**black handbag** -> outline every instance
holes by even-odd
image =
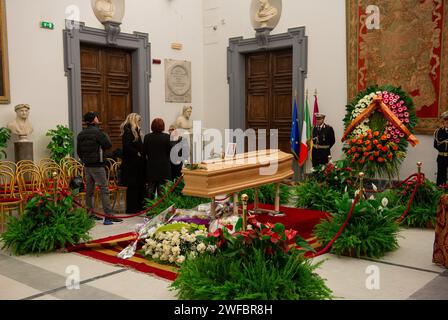
[[[69,187],[73,190],[79,189],[77,190],[80,191],[81,191],[85,189],[85,185],[83,180],[81,176],[75,176],[70,180]]]

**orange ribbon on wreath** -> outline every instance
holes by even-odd
[[[372,102],[367,109],[362,112],[357,118],[353,120],[346,130],[341,141],[345,142],[348,138],[352,131],[374,112],[378,107],[382,110],[385,117],[404,134],[407,140],[414,147],[420,142],[409,130],[393,113],[389,108],[385,105],[381,96],[375,96]]]

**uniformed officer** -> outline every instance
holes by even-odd
[[[434,136],[434,146],[439,152],[437,160],[437,185],[440,186],[446,184],[447,180],[448,156],[448,111],[442,114],[441,117],[442,122],[442,126],[435,131]]]
[[[335,143],[335,136],[334,131],[332,127],[324,123],[325,119],[325,115],[321,113],[315,113],[316,121],[316,126],[313,127],[313,139],[312,160],[312,164],[314,168],[320,165],[326,165],[329,161],[328,157],[332,154],[330,150]]]

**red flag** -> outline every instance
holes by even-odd
[[[316,113],[319,113],[318,101],[317,100],[317,95],[314,95],[315,99],[314,103],[313,120],[313,126],[316,126],[317,122],[316,117]]]

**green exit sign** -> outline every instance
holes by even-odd
[[[53,30],[55,26],[55,24],[51,22],[42,21],[40,25],[41,25],[41,28]]]

